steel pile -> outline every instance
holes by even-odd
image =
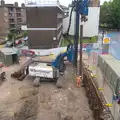
[[[88,97],[89,104],[90,108],[93,112],[93,117],[94,115],[95,120],[114,120],[110,111],[109,107],[106,106],[106,104],[107,104],[105,99],[102,93],[98,88],[96,77],[92,76],[92,71],[87,68],[89,67],[84,64],[86,63],[83,63],[83,84],[85,88],[87,97]]]

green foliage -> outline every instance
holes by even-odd
[[[23,37],[23,34],[18,34],[17,36],[16,34],[16,39],[19,39]]]
[[[83,43],[96,43],[97,41],[97,36],[94,36],[90,39],[83,39]],[[67,46],[69,43],[66,39],[63,39],[61,45],[61,47]],[[71,39],[72,43],[74,43],[74,41],[75,40]],[[80,45],[80,38],[78,42]]]
[[[11,41],[12,41],[12,40],[14,36],[14,34],[13,33],[9,33],[8,36],[8,40]]]
[[[28,35],[27,31],[25,31],[23,36],[25,37],[28,36]]]
[[[100,24],[105,24],[107,25],[103,27],[107,27],[109,29],[115,29],[120,30],[120,0],[112,0],[114,1],[104,2],[105,3],[101,6],[100,13]]]
[[[91,38],[89,42],[90,43],[96,43],[97,42],[97,38],[99,37],[95,36]]]
[[[26,30],[24,33],[19,34],[17,29],[13,28],[15,29],[11,29],[9,34],[8,35],[8,39],[9,41],[13,40],[14,37],[15,41],[17,39],[21,39],[19,38],[26,37],[28,34]]]

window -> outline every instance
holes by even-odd
[[[10,12],[14,12],[14,9],[12,8],[10,8]]]
[[[9,14],[5,13],[4,12],[4,16],[7,16]]]
[[[56,37],[53,37],[53,40],[56,40]]]
[[[8,19],[4,19],[5,22],[8,22]]]

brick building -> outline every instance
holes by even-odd
[[[2,0],[1,2],[0,0],[1,5],[0,3],[0,36],[6,36],[9,32],[10,29],[15,28],[21,28],[21,25],[26,24],[26,11],[24,3],[23,5],[22,3],[21,7],[19,7],[17,2],[16,2],[13,4],[4,4],[6,3]]]

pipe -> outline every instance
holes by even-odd
[[[82,50],[83,38],[83,25],[80,25],[80,56],[79,69],[79,75],[82,76]]]

